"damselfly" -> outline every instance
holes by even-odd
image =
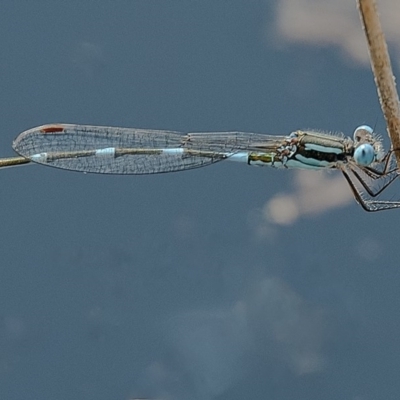
[[[294,168],[311,169],[336,169],[342,172],[351,188],[356,201],[367,211],[376,211],[396,208],[400,208],[400,201],[380,200],[376,197],[393,182],[399,175],[393,151],[384,153],[381,138],[374,133],[372,128],[363,124],[355,130],[353,138],[307,130],[298,130],[286,136],[279,136],[239,132],[179,133],[174,131],[62,124],[38,126],[22,133],[13,142],[13,148],[21,157],[4,158],[0,160],[0,167],[19,165],[33,162],[54,167],[88,173],[111,174],[149,174],[179,171],[201,167],[225,160],[240,162],[250,165],[265,166],[290,169]]]

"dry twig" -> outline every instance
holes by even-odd
[[[368,44],[372,69],[374,75],[381,107],[386,120],[387,128],[393,147],[396,151],[396,158],[400,166],[400,113],[399,98],[396,89],[395,79],[394,78],[385,38],[381,26],[378,14],[375,0],[357,0],[358,5]]]

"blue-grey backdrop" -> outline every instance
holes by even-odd
[[[198,399],[397,399],[400,388],[399,295],[398,240],[400,211],[366,214],[353,201],[315,213],[309,212],[282,223],[267,218],[268,202],[280,193],[291,194],[297,185],[306,185],[296,173],[221,163],[212,167],[171,175],[127,177],[86,175],[37,166],[1,170],[0,243],[0,398],[9,400],[66,399],[125,400],[136,397],[185,400]],[[238,130],[281,134],[308,127],[351,133],[359,123],[375,124],[383,134],[385,130],[369,66],[350,59],[338,46],[291,43],[280,36],[276,23],[282,1],[126,1],[65,1],[3,2],[0,14],[0,141],[1,155],[12,155],[11,142],[20,131],[45,123],[63,122],[190,131]],[[361,32],[353,3],[354,30]]]

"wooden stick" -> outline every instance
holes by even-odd
[[[385,38],[381,26],[378,14],[375,0],[357,0],[359,10],[367,40],[370,55],[370,59],[380,102],[387,126],[387,130],[395,151],[397,161],[400,166],[400,112],[399,99],[394,78]]]

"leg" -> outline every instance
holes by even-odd
[[[362,192],[357,188],[352,179],[347,171],[341,170],[352,191],[355,198],[356,202],[360,204],[365,211],[370,212],[374,212],[378,211],[391,209],[400,208],[400,201],[391,201],[369,200],[364,198]],[[389,184],[393,182],[395,178],[388,182]],[[358,178],[356,174],[355,175],[362,184],[362,181]],[[382,189],[377,193],[379,194],[383,189]],[[384,188],[388,186],[387,184]]]

